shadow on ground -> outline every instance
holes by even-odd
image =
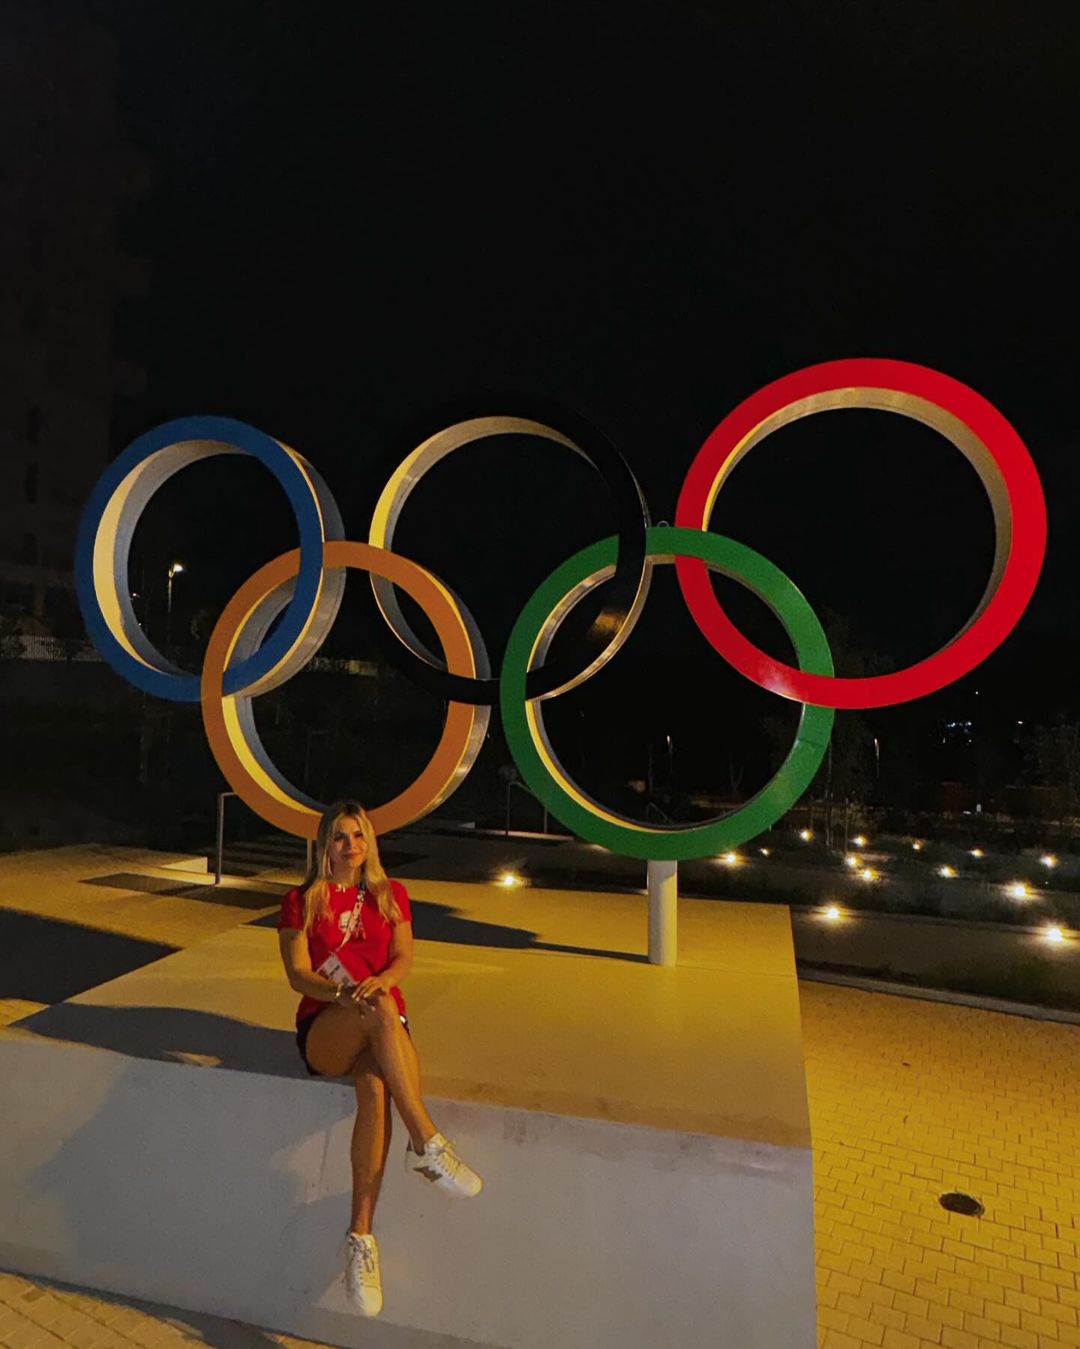
[[[115,1007],[63,1002],[18,1021],[18,1030],[53,1039],[107,1049],[134,1057],[290,1077],[308,1078],[296,1048],[292,1032],[263,1027],[198,1010],[141,1006]]]
[[[74,924],[4,909],[0,911],[0,997],[43,1003],[57,1003],[174,953],[179,948],[161,943],[149,942]]]
[[[84,879],[81,883],[125,891],[195,900],[199,902],[248,909],[263,909],[279,903],[289,887],[283,884],[264,883],[264,888],[256,889],[202,884],[180,883],[170,879],[133,873],[117,873],[103,876]]]
[[[521,949],[556,952],[647,963],[648,955],[541,941],[535,931],[465,917],[453,906],[417,899],[411,899],[414,935],[420,940],[497,949]],[[279,916],[275,913],[254,920],[247,925],[277,928]]]

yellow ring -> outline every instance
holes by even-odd
[[[201,680],[202,716],[211,752],[229,785],[254,812],[284,831],[303,838],[315,838],[322,807],[293,788],[272,765],[256,734],[248,694],[224,695],[223,676],[253,617],[264,630],[278,610],[266,604],[276,592],[285,603],[289,582],[299,573],[300,550],[289,551],[261,567],[232,597],[215,626],[206,653]],[[476,663],[466,617],[450,591],[427,570],[401,556],[359,541],[327,541],[323,548],[323,569],[358,569],[382,577],[405,590],[422,608],[436,630],[450,672],[475,677]],[[429,763],[409,787],[390,801],[368,811],[375,833],[384,834],[418,819],[447,799],[468,773],[485,739],[489,708],[449,702],[441,739]]]

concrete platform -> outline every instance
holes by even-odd
[[[790,920],[781,908],[687,901],[681,905],[681,965],[670,970],[646,964],[646,909],[642,898],[412,881],[418,958],[405,990],[434,1115],[486,1177],[485,1192],[470,1205],[449,1205],[401,1173],[398,1132],[377,1219],[384,1264],[385,1311],[378,1323],[356,1321],[341,1303],[334,1256],[347,1216],[351,1088],[304,1075],[290,1037],[295,1001],[281,974],[271,909],[202,915],[211,932],[166,956],[16,1022],[0,1036],[0,1062],[15,1091],[0,1148],[0,1264],[238,1319],[343,1345],[629,1346],[671,1342],[807,1349],[814,1341],[811,1153]]]

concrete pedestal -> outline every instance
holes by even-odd
[[[454,925],[455,941],[421,941],[406,993],[433,1115],[487,1182],[476,1201],[448,1202],[400,1169],[405,1134],[397,1127],[375,1225],[382,1251],[385,1310],[378,1322],[357,1320],[342,1301],[337,1253],[348,1217],[348,1143],[354,1106],[350,1085],[307,1078],[289,1033],[295,1002],[281,975],[274,931],[243,925],[33,1016],[0,1035],[5,1127],[0,1136],[0,1265],[252,1322],[341,1346],[629,1349],[658,1342],[763,1349],[811,1349],[814,1343],[812,1177],[797,995],[788,914],[776,908],[682,901],[681,964],[671,970],[647,964],[645,911],[640,897],[522,891],[412,881],[417,934]]]

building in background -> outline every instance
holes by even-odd
[[[88,21],[19,8],[0,10],[0,258],[0,594],[0,613],[8,630],[67,636],[80,630],[73,595],[73,550],[78,517],[89,490],[111,457],[118,401],[139,397],[145,381],[141,367],[118,352],[115,337],[119,307],[145,296],[147,267],[119,247],[121,218],[126,206],[148,190],[147,159],[125,140],[118,113],[116,54],[110,33]]]

